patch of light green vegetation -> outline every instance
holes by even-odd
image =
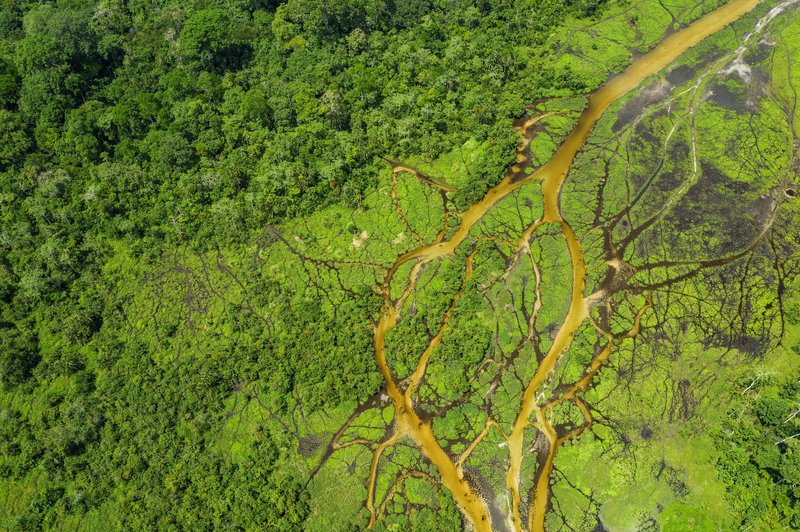
[[[351,526],[366,527],[368,516],[362,504],[368,494],[363,479],[368,478],[371,452],[363,446],[351,446],[340,451],[339,460],[329,460],[309,484],[309,495],[314,502],[308,517],[304,524],[306,530],[317,532],[345,529]]]
[[[780,17],[764,43],[764,52],[772,57],[769,66],[769,71],[773,89],[778,100],[785,104],[789,104],[796,99],[798,87],[800,87],[800,70],[794,60],[800,53],[800,23],[790,15]],[[794,126],[796,131],[800,130],[800,113],[794,113]]]
[[[418,157],[412,157],[408,159],[408,164],[419,170],[433,180],[455,188],[460,188],[471,185],[473,176],[477,174],[481,166],[485,163],[484,159],[487,148],[492,144],[489,140],[480,143],[474,138],[470,138],[460,146],[431,160]]]

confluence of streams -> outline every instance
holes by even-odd
[[[523,442],[525,429],[534,425],[550,440],[550,448],[533,489],[532,502],[528,512],[528,530],[542,532],[549,495],[549,477],[558,446],[572,435],[559,438],[544,413],[558,402],[575,398],[575,392],[585,389],[611,350],[615,339],[611,337],[603,353],[595,358],[584,377],[559,399],[543,405],[537,404],[537,393],[553,372],[560,357],[569,346],[575,333],[588,317],[588,299],[584,295],[586,269],[582,249],[570,225],[561,215],[559,203],[561,188],[576,154],[580,150],[597,121],[611,104],[671,63],[685,51],[754,9],[762,0],[732,0],[727,4],[713,11],[665,39],[647,54],[634,61],[623,73],[613,78],[589,96],[588,103],[577,124],[548,162],[531,175],[521,179],[515,179],[510,175],[488,191],[485,196],[462,213],[460,225],[449,240],[444,240],[446,225],[432,244],[424,245],[399,257],[388,271],[381,288],[384,302],[374,333],[375,358],[386,383],[386,391],[395,408],[395,429],[393,435],[376,448],[372,461],[367,504],[371,514],[370,528],[374,525],[378,515],[374,507],[375,479],[382,452],[402,437],[409,437],[439,472],[442,485],[449,490],[458,506],[478,531],[490,531],[492,526],[487,504],[464,478],[462,465],[474,445],[454,461],[438,442],[429,423],[423,421],[413,407],[412,396],[424,375],[429,355],[442,337],[449,312],[438,334],[424,352],[414,373],[408,379],[405,391],[393,376],[386,359],[384,347],[386,334],[393,327],[422,267],[432,260],[454,254],[455,249],[464,242],[473,226],[499,201],[518,188],[534,181],[540,181],[544,200],[544,215],[525,231],[519,241],[518,250],[525,249],[534,231],[547,224],[558,224],[566,240],[571,259],[572,277],[572,292],[569,310],[550,348],[524,391],[519,412],[510,433],[506,435],[509,454],[506,486],[512,496],[511,524],[516,531],[522,530],[520,507],[520,471],[523,459]],[[394,304],[390,296],[390,284],[400,265],[415,260],[404,295]],[[635,335],[645,306],[641,309],[628,336]],[[471,275],[472,257],[468,257],[467,276]],[[587,407],[581,402],[575,402],[586,415]],[[524,157],[520,149],[518,157],[520,163]]]

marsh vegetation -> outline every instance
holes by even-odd
[[[717,1],[563,2],[558,1],[414,2],[166,2],[156,8],[137,2],[31,4],[0,4],[0,528],[418,529],[677,530],[800,528],[800,226],[797,93],[800,26],[795,2],[735,0],[721,8]]]

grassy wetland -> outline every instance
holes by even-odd
[[[292,0],[279,5],[242,3],[240,15],[225,17],[207,5],[128,16],[137,30],[167,36],[172,21],[181,20],[174,52],[101,38],[92,46],[124,51],[119,76],[135,79],[138,57],[167,57],[153,93],[131,100],[97,84],[94,104],[76,104],[60,124],[24,114],[40,77],[25,36],[54,30],[29,5],[17,33],[7,30],[1,48],[9,95],[2,166],[4,183],[3,230],[0,516],[1,528],[213,528],[301,530],[800,530],[800,109],[800,3],[791,0],[651,1],[581,5],[535,2],[459,5],[447,11],[422,2],[401,21],[368,2],[330,13]],[[92,12],[98,39],[122,11],[110,4]],[[172,116],[145,115],[155,101],[173,101]],[[136,163],[136,149],[155,153],[147,165]],[[391,44],[404,64],[379,52]],[[511,43],[495,57],[489,42]],[[468,72],[483,61],[481,83]],[[214,108],[215,81],[226,91]],[[63,17],[79,17],[77,8],[63,8]]]

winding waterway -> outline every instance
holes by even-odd
[[[613,78],[589,96],[588,103],[575,127],[548,162],[531,175],[520,179],[509,176],[487,192],[484,197],[461,214],[460,224],[449,239],[445,239],[446,226],[433,243],[422,246],[399,257],[386,275],[382,287],[384,306],[374,332],[374,346],[376,361],[386,382],[386,391],[395,408],[394,433],[376,449],[373,458],[367,505],[371,514],[371,527],[379,517],[374,507],[375,480],[382,451],[403,437],[411,439],[438,470],[442,485],[450,491],[456,503],[477,530],[487,531],[493,528],[487,503],[464,477],[462,465],[466,456],[454,459],[443,448],[436,438],[430,424],[422,420],[415,410],[412,397],[426,368],[428,355],[441,338],[448,317],[422,357],[409,382],[399,383],[392,374],[385,353],[385,337],[395,324],[406,298],[413,291],[420,269],[432,260],[450,255],[466,240],[472,227],[499,201],[520,187],[535,181],[540,182],[544,200],[544,215],[521,235],[519,250],[527,246],[532,233],[544,225],[558,225],[568,245],[572,271],[572,293],[568,312],[550,348],[524,391],[518,415],[511,431],[506,437],[510,457],[505,484],[512,498],[510,525],[515,530],[523,529],[520,507],[520,470],[522,465],[525,430],[533,424],[550,440],[550,449],[539,473],[529,505],[527,529],[542,531],[549,497],[549,476],[558,446],[567,438],[559,438],[542,411],[552,406],[536,403],[540,389],[553,372],[560,357],[569,346],[575,333],[588,317],[587,300],[584,294],[586,270],[581,246],[568,222],[563,219],[560,209],[561,188],[577,153],[581,148],[598,120],[610,105],[667,66],[688,49],[754,9],[761,0],[733,0],[666,38],[651,51],[637,59],[621,74]],[[414,260],[405,294],[395,303],[390,296],[390,286],[400,266]],[[467,268],[467,276],[471,276],[471,256]],[[613,339],[605,350],[610,353]],[[638,318],[632,333],[638,328]]]

